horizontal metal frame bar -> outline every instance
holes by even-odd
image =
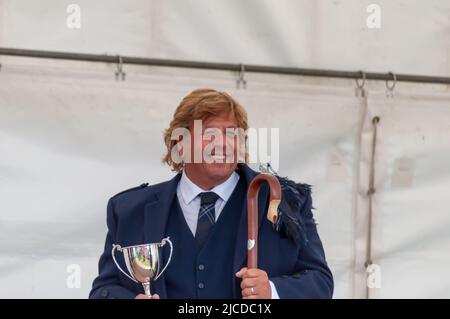
[[[204,62],[164,59],[146,58],[141,57],[121,56],[122,62],[124,64],[186,68],[215,70],[232,71],[241,71],[243,64]],[[0,48],[0,55],[39,58],[70,60],[95,62],[114,63],[119,63],[119,56],[64,52],[5,48]],[[252,65],[244,64],[245,72],[280,74],[320,77],[352,79],[362,79],[362,71],[347,71],[286,67],[274,66]],[[414,82],[423,83],[450,84],[450,77],[427,76],[423,75],[395,74],[396,82]],[[364,72],[366,80],[388,81],[393,80],[393,73]]]

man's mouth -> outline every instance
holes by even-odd
[[[224,155],[213,155],[210,157],[214,160],[212,161],[219,162],[224,162],[227,157]]]
[[[212,162],[217,163],[226,163],[234,161],[232,156],[222,155],[213,154],[209,156],[209,158]]]

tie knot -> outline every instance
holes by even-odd
[[[219,197],[216,193],[212,192],[204,192],[200,194],[201,200],[201,205],[214,204],[216,204],[215,203]]]

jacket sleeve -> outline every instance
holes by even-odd
[[[331,298],[333,293],[333,279],[332,274],[326,262],[324,250],[321,241],[317,232],[317,228],[312,213],[312,199],[309,192],[306,200],[301,210],[301,215],[304,219],[305,228],[308,238],[308,243],[300,250],[294,273],[277,277],[271,277],[270,279],[275,286],[280,298],[310,298],[314,299],[325,298]]]
[[[98,267],[99,269],[99,275],[94,279],[92,289],[89,295],[89,299],[114,299],[118,298],[123,299],[130,299],[135,297],[136,293],[120,285],[120,282],[117,274],[118,270],[112,258],[111,251],[113,242],[115,242],[116,226],[113,199],[110,199],[107,206],[107,224],[108,230],[105,243],[104,251],[100,258]]]

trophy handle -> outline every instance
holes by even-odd
[[[164,246],[166,242],[168,242],[170,247],[170,252],[168,260],[166,263],[166,264],[159,274],[156,276],[154,280],[156,280],[161,276],[168,266],[171,260],[173,251],[173,245],[170,239],[170,237],[166,237],[168,238],[164,238],[161,243],[161,247],[163,247]]]
[[[113,260],[116,265],[121,272],[134,282],[139,283],[138,281],[133,278],[122,269],[116,260],[115,255],[115,250],[122,251],[122,247],[119,245],[112,244],[113,247],[111,252]]]

